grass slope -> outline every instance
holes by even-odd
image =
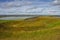
[[[41,16],[40,18],[40,16],[38,17],[30,18],[22,20],[17,20],[13,21],[11,20],[0,20],[0,40],[60,40],[60,18],[52,17]]]

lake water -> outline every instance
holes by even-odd
[[[11,17],[0,17],[0,20],[19,20],[28,18],[37,17],[35,16],[21,16],[13,17],[15,16]],[[55,16],[55,18],[60,18],[60,16]]]
[[[22,17],[1,17],[0,20],[13,20],[24,19],[34,17],[32,16],[24,16]]]

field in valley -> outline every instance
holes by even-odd
[[[39,16],[37,17],[29,18],[22,20],[0,20],[0,40],[60,40],[60,18],[48,16]]]

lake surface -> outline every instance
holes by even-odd
[[[9,16],[7,17],[0,17],[0,20],[19,20],[28,18],[37,17],[35,16]],[[60,16],[52,16],[55,18],[60,18]]]
[[[0,20],[17,20],[20,19],[18,20],[22,19],[31,18],[35,16],[24,16],[22,17],[1,17]]]

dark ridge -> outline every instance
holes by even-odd
[[[0,15],[0,17],[25,17],[29,16],[27,17],[31,16],[29,17],[34,16],[47,16],[56,17],[60,17],[60,15]]]

